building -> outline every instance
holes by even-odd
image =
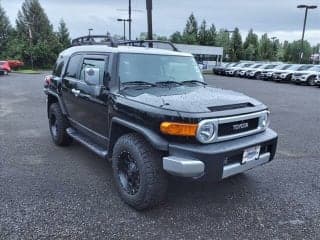
[[[221,63],[223,58],[223,48],[221,47],[207,46],[198,45],[180,44],[174,44],[177,48],[179,51],[186,52],[193,54],[198,62],[203,64],[208,68],[206,69],[211,69],[216,65]]]

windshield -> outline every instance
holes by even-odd
[[[287,64],[285,65],[280,65],[275,68],[277,70],[285,70],[291,67],[293,65],[288,64],[290,65]]]
[[[278,65],[267,65],[262,69],[272,69],[276,67]]]
[[[120,54],[119,67],[119,74],[121,83],[135,82],[135,81],[142,82],[154,83],[166,81],[173,81],[180,82],[194,80],[203,82],[203,77],[199,68],[194,58],[190,56],[175,56],[163,55],[141,54],[133,54],[130,53],[126,54]]]
[[[313,71],[320,72],[320,66],[315,66],[311,68],[310,67],[309,71]]]
[[[313,67],[312,65],[302,65],[304,66],[299,66],[301,67],[296,70],[299,71],[307,70]]]
[[[252,68],[258,68],[262,66],[262,64],[260,64],[252,66]]]
[[[293,65],[289,68],[287,69],[290,70],[294,70],[294,71],[300,68],[302,66],[300,65]]]

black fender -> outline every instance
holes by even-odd
[[[109,137],[110,139],[108,152],[111,153],[114,145],[117,139],[123,134],[130,132],[136,132],[140,134],[156,149],[162,151],[168,151],[169,146],[168,141],[152,130],[144,126],[139,125],[139,124],[122,119],[118,117],[113,117],[111,121],[110,128]],[[124,129],[119,129],[119,125],[122,128]]]
[[[49,113],[49,109],[50,105],[54,102],[58,102],[61,110],[64,115],[67,115],[67,111],[64,105],[60,95],[53,91],[49,89],[46,89],[45,87],[44,91],[47,96],[47,113]]]

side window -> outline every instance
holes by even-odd
[[[99,58],[95,58],[86,57],[83,61],[80,74],[80,80],[84,81],[85,73],[85,69],[88,68],[98,68],[99,70],[100,75],[99,80],[100,78],[100,84],[101,82],[102,84],[105,71],[106,63],[105,59]]]
[[[64,61],[59,61],[61,62],[57,62],[54,66],[53,73],[54,76],[60,77],[61,75],[64,64]]]
[[[75,55],[70,58],[67,69],[66,74],[67,77],[76,78],[78,78],[78,70],[81,63],[82,57],[81,55]]]

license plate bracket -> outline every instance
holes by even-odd
[[[257,146],[251,147],[244,150],[242,160],[242,164],[244,164],[251,161],[256,160],[259,158],[261,146],[259,145]]]

